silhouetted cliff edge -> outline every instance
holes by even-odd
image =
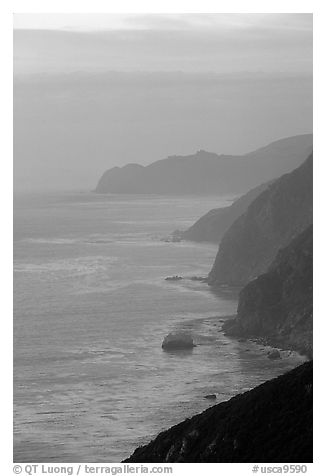
[[[313,172],[313,159],[312,153],[303,164],[292,172],[284,175],[275,181],[250,204],[246,212],[238,218],[223,236],[213,267],[208,278],[209,284],[214,285],[226,284],[233,285],[244,285],[266,271],[275,257],[279,249],[289,244],[292,239],[312,223],[313,215],[313,192],[312,188]]]
[[[313,377],[312,362],[308,362],[285,374],[267,382],[243,394],[238,395],[207,410],[161,433],[149,444],[139,448],[125,461],[137,463],[196,462],[204,462],[307,463],[313,460],[313,446],[312,391]]]
[[[250,153],[241,156],[219,155],[201,150],[190,156],[173,156],[155,162],[147,166],[136,164],[129,164],[123,167],[115,167],[106,171],[99,180],[95,192],[100,193],[153,194],[212,194],[221,196],[223,194],[240,194],[260,184],[271,180],[297,167],[312,150],[312,134],[306,134],[287,138],[277,141]]]
[[[223,327],[228,335],[244,336],[260,336],[270,339],[276,344],[298,350],[312,356],[313,341],[313,229],[312,224],[285,248],[280,250],[267,273],[263,274],[245,286],[240,293],[236,320],[228,320]]]

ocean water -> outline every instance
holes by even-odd
[[[230,204],[231,197],[203,197],[102,196],[86,193],[15,195],[14,206],[14,462],[117,462],[129,456],[136,447],[147,442],[160,431],[212,405],[204,396],[215,392],[218,402],[248,389],[301,363],[305,358],[284,351],[281,360],[271,361],[266,357],[267,349],[252,343],[243,343],[227,338],[220,331],[222,317],[236,313],[237,291],[224,288],[213,292],[206,284],[188,279],[195,275],[208,275],[217,251],[216,244],[168,243],[161,240],[175,229],[184,229],[209,209]],[[185,330],[191,333],[197,345],[192,351],[172,353],[164,352],[161,347],[164,336],[173,330]],[[175,282],[165,281],[165,276],[180,274],[186,279]]]

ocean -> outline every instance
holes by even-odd
[[[14,197],[14,462],[118,462],[130,455],[136,447],[147,442],[160,431],[216,403],[253,387],[300,364],[305,358],[293,352],[282,352],[282,359],[273,361],[267,358],[268,349],[256,344],[229,339],[220,332],[223,317],[235,314],[237,306],[237,291],[225,287],[214,291],[205,283],[191,280],[191,276],[206,276],[212,266],[217,250],[217,245],[185,242],[175,243],[163,241],[174,229],[185,229],[210,209],[230,204],[233,197],[178,197],[107,195],[80,192],[40,194],[21,194]],[[197,346],[191,351],[171,353],[161,350],[162,339],[175,329],[191,333]],[[185,279],[166,282],[165,276],[180,275]],[[206,394],[217,394],[216,401],[204,399]]]

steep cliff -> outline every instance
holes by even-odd
[[[297,167],[312,150],[312,134],[307,134],[287,138],[272,143],[265,147],[241,156],[219,155],[201,150],[190,156],[173,156],[153,163],[147,166],[136,164],[129,164],[123,167],[115,167],[106,171],[99,180],[95,191],[99,193],[160,194],[213,194],[217,195],[226,194],[240,194],[260,184],[273,179]]]
[[[224,234],[234,221],[244,213],[253,200],[269,186],[270,182],[259,185],[233,202],[231,206],[211,210],[206,214],[200,218],[188,229],[181,234],[181,238],[186,240],[202,242],[204,241],[216,243],[219,243]]]
[[[285,247],[298,234],[312,223],[313,191],[312,192],[313,159],[311,154],[302,165],[290,173],[284,175],[275,181],[250,204],[246,212],[238,218],[223,236],[213,267],[208,278],[209,284],[214,285],[224,284],[235,285],[244,285],[266,271],[276,255],[279,249]]]
[[[280,250],[267,272],[246,285],[240,293],[237,316],[233,323],[229,321],[226,326],[226,333],[244,336],[260,336],[271,338],[278,343],[312,354],[313,306],[313,230],[311,225],[294,239],[286,248]]]
[[[171,462],[236,462],[303,463],[312,462],[313,452],[312,385],[313,381],[312,362],[308,362],[277,378],[266,382],[250,391],[219,404],[161,433],[148,445],[138,448],[126,462],[140,463]]]

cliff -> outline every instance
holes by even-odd
[[[303,164],[292,172],[284,175],[275,181],[250,204],[246,212],[235,221],[222,238],[215,262],[208,278],[209,284],[214,285],[226,284],[233,285],[244,285],[266,271],[275,257],[279,249],[287,246],[294,237],[312,223],[313,209],[313,192],[312,188],[313,172],[313,160],[312,153]]]
[[[313,454],[312,384],[313,380],[312,362],[308,362],[281,376],[266,382],[250,391],[214,406],[199,414],[161,433],[148,445],[138,448],[126,462],[138,463],[203,462],[304,463],[312,462]]]
[[[312,356],[313,338],[313,230],[311,225],[291,242],[287,247],[279,251],[268,272],[260,276],[245,286],[240,293],[239,298],[237,317],[233,322],[228,321],[226,325],[226,333],[241,336],[261,336],[272,339],[275,343],[302,351]]]
[[[231,206],[211,210],[194,223],[190,228],[181,233],[181,238],[186,240],[200,242],[206,241],[208,242],[219,243],[224,234],[234,221],[243,214],[255,198],[269,186],[270,182],[258,186],[248,192],[233,202]]]
[[[219,155],[201,150],[195,154],[187,156],[173,156],[153,163],[147,166],[136,164],[129,164],[123,167],[115,167],[105,172],[98,182],[95,192],[101,193],[158,194],[219,194],[237,194],[242,193],[262,183],[275,178],[293,169],[300,164],[312,149],[312,134],[307,134],[283,139],[248,154],[240,156]]]

